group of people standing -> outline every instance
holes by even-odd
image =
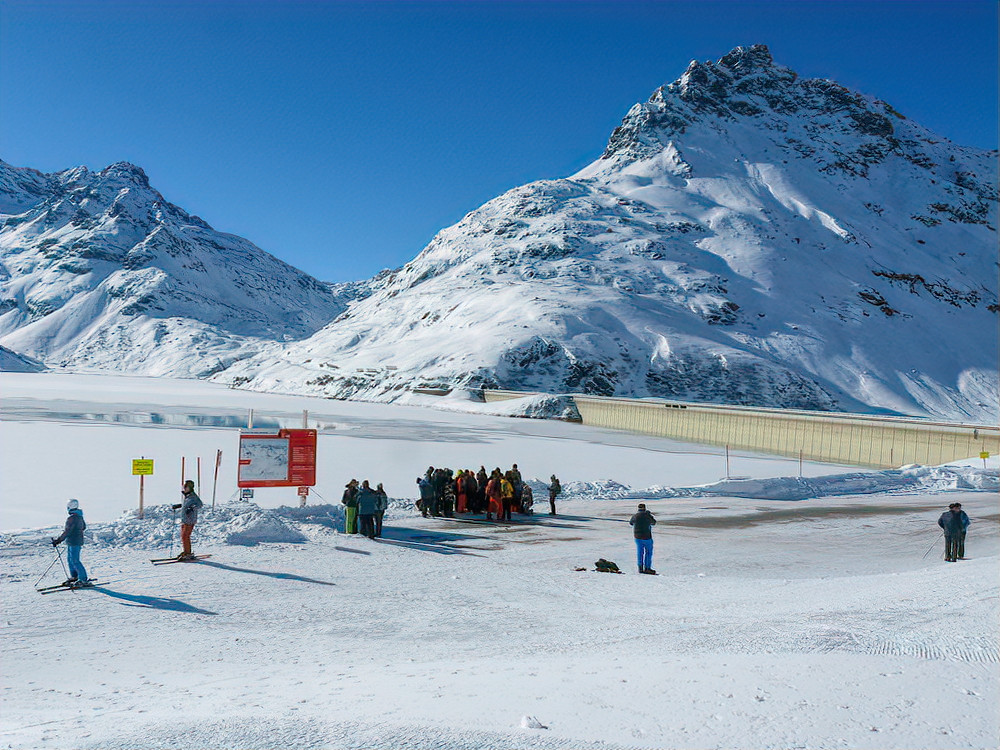
[[[516,463],[505,473],[497,466],[489,475],[482,464],[478,472],[461,468],[457,473],[451,469],[430,466],[422,477],[415,479],[420,494],[416,504],[424,517],[437,516],[451,517],[456,513],[469,514],[485,513],[487,520],[511,520],[511,513],[533,514],[534,497],[532,487],[523,480]],[[555,499],[562,491],[557,477],[553,475],[549,486],[550,514],[555,515]]]
[[[359,484],[356,479],[351,479],[345,488],[341,503],[345,506],[345,533],[352,534],[359,533],[371,539],[382,537],[384,515],[388,505],[388,498],[381,482],[374,490],[370,486],[369,480],[365,479]]]

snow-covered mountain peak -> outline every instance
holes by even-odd
[[[812,122],[809,140],[815,137],[824,142],[829,133],[890,141],[868,149],[873,152],[891,150],[899,145],[891,141],[897,124],[906,119],[885,103],[865,96],[826,79],[801,79],[793,70],[775,63],[766,45],[754,45],[749,47],[738,47],[716,61],[693,61],[677,80],[656,90],[648,101],[634,105],[610,139],[602,158],[619,161],[648,158],[696,125],[705,125],[722,134],[738,121],[751,120],[755,126],[782,132],[789,130],[789,119]]]
[[[738,47],[715,62],[694,62],[674,81],[631,108],[600,158],[573,176],[519,186],[489,201],[437,235],[411,262],[364,282],[330,287],[293,270],[240,238],[218,233],[155,193],[141,169],[122,162],[93,174],[84,169],[49,175],[0,164],[0,343],[46,363],[118,367],[154,374],[209,375],[221,381],[267,390],[389,400],[415,386],[486,386],[816,409],[885,411],[992,422],[997,414],[997,153],[955,145],[906,118],[885,103],[824,79],[804,79],[774,61],[765,46]]]

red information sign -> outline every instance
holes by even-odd
[[[306,487],[315,485],[317,433],[315,429],[281,429],[276,432],[265,430],[241,430],[238,477],[238,486],[242,488],[265,487]]]

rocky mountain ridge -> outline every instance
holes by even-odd
[[[414,386],[488,386],[819,409],[895,412],[961,420],[997,419],[997,154],[955,145],[915,124],[887,104],[825,80],[804,79],[774,62],[765,46],[734,49],[716,62],[692,62],[682,76],[630,110],[598,160],[574,176],[522,185],[488,202],[436,236],[411,263],[329,296],[328,320],[293,318],[288,341],[265,325],[243,328],[221,316],[185,319],[203,335],[228,337],[209,354],[217,363],[196,374],[251,388],[385,401]],[[0,343],[50,362],[22,325],[8,325],[3,314]],[[38,173],[3,179],[18,196],[37,190]],[[175,375],[179,356],[135,364]],[[9,254],[8,214],[0,234],[5,265]],[[131,312],[131,320],[153,320],[148,310]],[[15,212],[27,200],[4,198]]]
[[[346,307],[350,298],[288,265],[237,236],[216,232],[209,224],[170,203],[152,187],[141,168],[121,162],[95,173],[81,167],[49,175],[0,163],[0,253],[0,336],[7,347],[55,365],[168,375],[205,376],[254,351],[259,341],[283,340],[310,335]]]

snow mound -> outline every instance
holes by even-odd
[[[562,484],[563,493],[560,499],[566,500],[577,499],[601,499],[614,500],[626,498],[634,494],[629,486],[610,479],[593,482],[585,482],[569,481]]]
[[[567,421],[583,421],[572,397],[567,395],[535,394],[503,401],[486,402],[475,400],[469,391],[456,390],[444,396],[431,396],[426,394],[410,392],[398,398],[396,403],[412,405],[426,406],[445,411],[449,411],[499,416],[541,419],[555,419]]]
[[[536,717],[526,715],[522,716],[520,724],[521,728],[530,729],[548,729],[548,726],[542,724]]]
[[[274,513],[267,511],[253,514],[247,513],[235,518],[228,524],[228,528],[232,529],[226,538],[226,542],[232,545],[253,546],[260,543],[300,543],[306,541],[306,537],[296,530],[290,527]]]
[[[946,492],[953,491],[982,491],[997,492],[1000,488],[1000,472],[993,469],[982,469],[969,466],[943,466],[931,467],[912,465],[893,470],[849,473],[808,478],[800,477],[782,477],[755,479],[729,479],[701,486],[682,488],[655,486],[635,490],[612,480],[596,482],[566,482],[562,499],[605,499],[610,500],[718,496],[765,500],[797,501],[815,498],[851,495]]]
[[[308,540],[302,533],[284,520],[276,510],[263,509],[253,503],[240,502],[202,509],[194,535],[195,544],[225,544],[250,546],[262,543],[300,543]],[[123,548],[163,548],[179,541],[179,520],[168,504],[146,507],[144,519],[139,519],[137,510],[129,510],[114,522],[89,527],[94,545]]]

